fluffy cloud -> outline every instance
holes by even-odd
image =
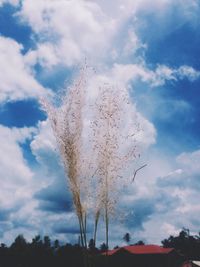
[[[14,228],[13,222],[18,220],[22,216],[29,214],[31,212],[31,208],[34,204],[32,201],[32,193],[34,189],[33,176],[34,174],[23,157],[22,151],[19,145],[23,143],[28,139],[30,139],[35,129],[31,128],[23,128],[19,129],[15,128],[11,129],[6,127],[0,126],[0,140],[1,144],[0,151],[1,156],[0,167],[1,184],[0,205],[1,214],[0,219],[1,222],[4,222],[2,235],[6,234],[7,227],[10,230]],[[4,236],[5,240],[7,238]]]
[[[136,1],[132,1],[128,0],[124,1],[93,1],[51,1],[39,0],[33,3],[31,0],[23,0],[22,7],[18,14],[22,20],[29,23],[39,40],[36,50],[30,52],[29,59],[32,64],[37,62],[46,67],[50,67],[60,63],[69,66],[82,62],[86,56],[94,63],[109,62],[113,60],[121,61],[128,56],[133,54],[140,49],[146,49],[147,45],[142,42],[137,29],[148,24],[144,17],[147,14],[154,17],[154,20],[163,22],[156,25],[157,30],[155,38],[164,33],[171,31],[172,25],[167,25],[167,20],[174,21],[168,18],[174,14],[173,10],[176,9],[177,18],[182,24],[188,21],[194,20],[194,14],[198,13],[199,8],[197,0],[189,1],[179,1],[165,0],[152,2],[148,0]],[[144,19],[143,24],[139,18]]]
[[[177,169],[157,179],[156,186],[154,189],[154,194],[156,195],[157,203],[155,200],[155,206],[157,211],[155,215],[149,221],[144,224],[145,234],[151,228],[155,225],[161,229],[160,233],[156,232],[159,236],[164,238],[165,234],[164,230],[171,234],[177,233],[184,226],[189,228],[194,233],[199,231],[198,227],[200,222],[196,215],[199,213],[200,209],[199,184],[199,178],[200,172],[198,164],[200,157],[200,151],[195,151],[190,153],[184,153],[178,156],[176,165]],[[158,199],[158,196],[162,193],[162,197]]]
[[[5,182],[5,187],[12,188],[12,186],[16,187],[16,185],[19,185],[19,191],[20,189],[20,185],[23,185],[23,183],[29,181],[32,177],[33,173],[31,171],[27,166],[25,161],[21,150],[18,144],[24,142],[26,138],[30,138],[33,129],[26,129],[28,128],[21,129],[13,128],[15,129],[10,129],[6,127],[0,126],[0,137],[1,145],[0,152],[2,156],[0,164],[1,164],[1,177],[5,177],[3,178],[2,185],[4,189],[4,184]],[[12,201],[12,198],[7,198],[7,201]],[[9,164],[12,162],[12,165]]]
[[[40,41],[37,50],[31,52],[30,59],[32,61],[38,62],[45,67],[49,67],[59,63],[70,66],[79,62],[83,61],[85,56],[91,56],[95,59],[104,54],[107,50],[109,46],[109,41],[113,34],[115,27],[114,21],[105,15],[100,8],[95,2],[85,1],[46,1],[40,0],[34,3],[29,0],[25,0],[22,4],[22,8],[19,14],[19,16],[29,23],[33,30],[38,36]]]
[[[39,200],[38,209],[51,213],[63,213],[70,212],[73,206],[72,201],[64,171],[57,151],[54,137],[48,121],[44,121],[39,124],[39,129],[38,134],[34,138],[31,144],[32,153],[34,154],[39,164],[39,171],[38,176],[43,176],[43,185],[34,195],[35,199]]]
[[[173,172],[169,173],[169,175],[161,178],[160,177],[159,184],[163,186],[170,187],[176,186],[180,188],[184,188],[188,190],[195,190],[199,189],[199,183],[198,183],[200,171],[199,164],[198,164],[200,157],[200,151],[198,150],[193,152],[187,153],[183,153],[178,156],[176,160],[178,169]]]
[[[35,80],[33,71],[26,62],[25,56],[21,54],[24,47],[12,39],[0,36],[0,56],[1,60],[0,69],[0,77],[1,81],[0,92],[0,102],[10,101],[22,99],[27,98],[36,98],[41,96],[47,94],[44,88]]]
[[[66,185],[62,167],[60,165],[58,156],[54,149],[55,147],[53,144],[49,150],[47,148],[51,141],[46,141],[46,134],[42,140],[43,129],[44,127],[42,122],[40,127],[41,131],[41,136],[36,128],[8,128],[0,125],[0,139],[1,145],[0,152],[1,156],[0,167],[0,175],[2,178],[1,184],[0,205],[0,223],[2,230],[0,234],[3,241],[9,244],[18,233],[23,233],[29,241],[35,235],[39,233],[44,235],[49,234],[58,238],[57,233],[60,239],[67,239],[62,237],[62,230],[58,226],[59,222],[63,224],[62,229],[68,217],[74,220],[72,215],[70,215],[72,208],[71,197]],[[28,140],[32,140],[32,149],[41,167],[33,170],[24,159],[21,145]],[[41,225],[48,225],[45,230],[41,230]],[[70,229],[78,227],[76,224],[71,224]],[[50,152],[49,159],[51,159],[52,165],[48,160],[47,156]],[[50,130],[46,127],[47,132]]]
[[[41,178],[38,177],[43,177],[41,187],[34,193],[34,197],[38,202],[37,209],[42,212],[46,212],[49,216],[55,215],[60,213],[66,219],[63,214],[71,212],[73,206],[72,201],[63,167],[60,160],[58,153],[57,147],[53,133],[48,120],[39,123],[38,128],[38,132],[34,137],[31,143],[31,148],[32,152],[36,159],[39,165],[38,171],[35,176],[38,176],[37,180]],[[51,231],[54,229],[50,229]]]
[[[193,68],[189,66],[180,66],[179,68],[175,69],[169,67],[165,65],[159,65],[153,70],[149,69],[145,64],[143,61],[142,63],[138,64],[124,64],[126,65],[118,64],[114,64],[112,71],[111,71],[114,77],[116,77],[116,81],[130,82],[131,80],[133,81],[139,79],[143,82],[147,83],[151,86],[153,87],[162,86],[168,81],[176,81],[184,79],[188,79],[189,81],[193,81],[199,79],[200,75],[200,71],[196,70]]]
[[[120,208],[124,211],[124,228],[118,225],[122,231],[136,232],[137,239],[142,239],[147,241],[151,240],[151,242],[158,243],[169,235],[177,234],[183,227],[189,228],[195,235],[199,230],[199,224],[200,222],[196,215],[200,212],[199,179],[200,172],[198,164],[200,157],[200,152],[198,150],[190,153],[182,153],[176,158],[176,162],[169,158],[154,154],[152,150],[149,155],[148,164],[138,175],[135,183],[130,185],[125,194],[121,196]]]

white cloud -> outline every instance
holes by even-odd
[[[50,214],[40,210],[38,208],[39,201],[35,197],[35,193],[48,186],[52,181],[53,172],[59,177],[59,166],[55,163],[50,165],[51,169],[49,173],[47,174],[45,167],[50,162],[39,162],[45,166],[37,169],[31,168],[23,156],[23,152],[21,146],[23,144],[28,140],[32,139],[34,135],[37,137],[38,130],[35,128],[9,128],[0,125],[0,152],[1,156],[0,165],[1,186],[0,191],[0,221],[2,229],[0,233],[2,241],[8,244],[19,234],[23,233],[25,237],[30,240],[35,235],[39,233],[38,231],[44,223],[50,226],[44,230],[43,235],[52,233],[51,227],[55,219],[53,221]],[[33,148],[35,152],[38,148],[38,156],[41,151],[40,147],[44,145],[44,149],[48,147],[47,135],[45,135],[42,143],[42,138],[37,139],[38,146]],[[61,218],[56,214],[57,222]],[[51,146],[52,154],[55,152]],[[50,151],[46,150],[47,155]],[[54,169],[55,165],[58,169]],[[65,215],[63,220],[66,220]],[[2,219],[4,223],[2,226]],[[45,176],[49,176],[46,179]],[[40,155],[40,160],[42,156]]]
[[[104,55],[110,45],[110,39],[115,31],[115,22],[104,14],[99,6],[95,2],[85,1],[66,1],[62,0],[58,1],[54,1],[48,0],[49,1],[39,0],[35,2],[29,0],[25,0],[22,5],[22,9],[19,14],[19,16],[29,23],[36,34],[38,34],[40,41],[36,50],[31,55],[44,66],[49,67],[59,63],[70,66],[79,62],[83,61],[86,56],[91,56],[95,59]]]
[[[160,229],[160,231],[156,231],[157,235],[153,238],[158,241],[166,237],[166,230],[168,235],[175,234],[180,231],[182,227],[186,227],[190,229],[194,233],[198,232],[198,227],[200,222],[197,216],[200,210],[199,183],[199,179],[200,171],[198,163],[200,159],[200,154],[199,150],[193,152],[187,153],[183,153],[177,157],[175,162],[171,165],[171,170],[173,165],[178,168],[173,171],[169,171],[169,173],[161,176],[157,178],[157,181],[153,188],[153,194],[157,196],[161,193],[163,194],[163,198],[157,204],[157,210],[149,221],[144,224],[144,228],[145,230],[143,234],[148,235],[149,230],[154,228]],[[163,210],[164,207],[165,212],[158,212]]]
[[[63,168],[60,164],[60,160],[57,147],[56,141],[52,130],[50,124],[49,120],[45,121],[39,122],[38,127],[38,132],[34,137],[32,141],[30,146],[31,146],[32,153],[35,157],[37,161],[40,165],[40,170],[38,170],[47,176],[48,176],[48,183],[45,178],[44,180],[44,184],[46,182],[45,186],[46,186],[52,182],[52,177],[54,178],[59,176],[60,175],[63,176]],[[59,168],[61,171],[58,171]],[[60,173],[62,172],[62,175]]]
[[[36,233],[37,235],[41,224],[41,217],[40,211],[37,210],[38,202],[34,197],[35,192],[41,189],[44,185],[42,178],[31,168],[26,160],[25,160],[21,146],[23,144],[28,140],[30,140],[36,132],[36,128],[10,128],[0,125],[0,153],[1,157],[0,164],[0,175],[1,179],[0,198],[0,221],[2,229],[0,233],[2,241],[8,244],[19,234],[22,233],[30,240]]]
[[[23,158],[22,152],[18,144],[20,142],[24,143],[22,142],[26,139],[30,138],[31,134],[34,130],[31,128],[25,128],[19,129],[15,128],[11,129],[0,125],[1,151],[2,158],[1,159],[1,172],[5,170],[10,171],[10,175],[9,173],[5,174],[1,173],[1,176],[6,178],[3,178],[8,181],[12,178],[12,174],[16,174],[18,178],[17,177],[16,183],[31,178],[32,175],[30,171],[27,167]],[[10,165],[11,161],[12,163],[11,167]]]
[[[69,66],[82,62],[86,56],[94,64],[115,60],[121,61],[125,57],[132,55],[140,48],[146,49],[147,45],[142,43],[136,31],[138,12],[144,9],[148,11],[147,5],[154,10],[164,9],[171,1],[156,1],[156,4],[153,4],[149,1],[109,1],[87,1],[77,0],[76,2],[60,0],[61,1],[41,0],[34,2],[30,0],[24,0],[22,4],[22,8],[18,14],[21,19],[29,24],[37,35],[39,39],[36,50],[30,52],[32,61],[37,62],[46,67],[50,67],[60,63]]]
[[[164,32],[169,31],[174,27],[170,24],[163,29],[163,25],[167,25],[167,20],[171,21],[169,17],[174,9],[177,9],[177,16],[182,24],[186,21],[194,20],[194,15],[198,10],[198,4],[197,0],[190,1],[188,0],[180,1],[164,0],[160,1],[140,0],[134,1],[128,0],[94,1],[85,1],[81,0],[73,1],[58,0],[60,1],[44,0],[38,0],[34,2],[30,0],[23,0],[21,10],[17,13],[20,19],[31,26],[38,38],[36,50],[30,52],[29,59],[32,64],[39,63],[46,68],[61,64],[71,66],[84,61],[85,56],[89,58],[93,65],[104,62],[116,60],[122,62],[124,58],[128,59],[127,56],[132,55],[140,48],[146,49],[147,45],[141,42],[137,29],[142,25],[148,24],[143,15],[148,14],[152,15],[162,22],[157,24],[157,29],[156,33],[158,36]],[[16,0],[11,0],[11,2],[16,2]]]
[[[169,223],[164,223],[162,226],[162,231],[168,235],[168,236],[173,235],[178,235],[178,234],[180,230],[180,229],[175,228],[175,226]]]
[[[125,212],[128,211],[133,213],[130,220],[128,220],[127,231],[129,232],[134,231],[138,239],[148,240],[146,242],[158,243],[165,238],[179,233],[183,227],[189,228],[193,234],[198,233],[200,220],[199,220],[198,216],[200,210],[199,181],[200,170],[199,168],[200,152],[199,150],[189,153],[183,153],[175,159],[149,151],[146,161],[149,164],[137,176],[134,184],[130,185],[125,195],[121,195],[121,204]],[[136,228],[139,226],[140,218],[142,223],[142,228]],[[118,225],[119,229],[122,230],[122,227]]]
[[[128,35],[123,48],[123,55],[126,56],[134,55],[137,51],[139,49],[144,48],[142,49],[147,49],[147,44],[142,43],[141,41],[133,29],[129,29],[128,31]]]
[[[187,78],[189,79],[187,80],[193,81],[197,80],[200,76],[200,71],[198,71],[193,68],[189,66],[181,66],[180,68],[176,70],[175,74],[182,79]]]
[[[117,82],[124,82],[128,83],[135,80],[139,79],[153,87],[163,86],[168,81],[176,81],[184,79],[184,78],[189,80],[192,81],[199,79],[200,75],[200,71],[198,71],[191,67],[187,66],[180,66],[179,68],[175,69],[169,67],[165,65],[159,65],[153,70],[149,69],[145,64],[145,62],[141,62],[143,63],[135,64],[114,64],[113,68],[111,71],[112,75],[115,76]]]
[[[36,98],[41,96],[47,94],[47,90],[46,90],[35,80],[33,71],[26,63],[25,56],[23,56],[21,52],[23,48],[22,45],[11,39],[0,36],[0,78],[1,82],[0,89],[0,102],[24,99],[27,98]]]
[[[152,84],[154,86],[164,85],[166,81],[175,81],[184,79],[188,79],[190,81],[194,81],[200,78],[200,71],[196,70],[192,67],[184,65],[176,69],[173,69],[164,65],[158,65],[158,66],[155,71],[155,75],[154,80]]]
[[[185,170],[183,171],[186,172],[188,176],[189,175],[200,174],[200,168],[199,164],[200,158],[200,150],[196,150],[196,151],[184,153],[180,154],[177,158],[177,161],[181,168]]]
[[[1,208],[13,208],[25,198],[28,197],[29,192],[26,189],[27,184],[32,181],[33,173],[27,165],[27,163],[23,157],[22,151],[18,143],[23,143],[26,139],[30,138],[34,129],[30,128],[25,128],[19,129],[15,128],[11,129],[6,127],[0,126],[0,141],[1,145],[0,150],[1,157],[0,166],[1,188],[1,192],[0,197]]]

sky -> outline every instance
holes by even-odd
[[[124,245],[122,238],[127,231],[131,234],[133,243],[142,240],[148,243],[160,244],[160,241],[169,236],[178,234],[183,227],[190,229],[192,234],[197,234],[200,230],[200,193],[200,90],[200,2],[196,0],[109,0],[36,0],[0,0],[0,153],[0,241],[9,244],[19,234],[23,234],[29,241],[36,235],[48,235],[53,239],[58,239],[64,242],[77,242],[79,233],[77,221],[62,165],[59,158],[55,140],[47,116],[41,108],[39,102],[40,98],[53,97],[72,83],[79,67],[87,59],[88,64],[95,69],[96,76],[122,87],[126,87],[135,106],[143,128],[141,162],[148,165],[139,172],[134,182],[120,194],[118,211],[111,221],[110,230],[110,245]],[[102,220],[98,235],[99,244],[105,241],[105,231]],[[88,235],[92,237],[92,220],[89,224]]]

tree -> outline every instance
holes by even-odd
[[[128,244],[130,243],[131,237],[129,233],[127,233],[123,236],[123,240]]]
[[[18,235],[15,239],[14,243],[11,245],[12,248],[21,249],[25,248],[27,245],[26,239],[25,239],[23,235]]]
[[[179,232],[179,235],[177,236],[172,236],[172,235],[168,238],[163,240],[162,243],[164,247],[172,247],[179,251],[189,259],[195,259],[200,260],[199,254],[200,246],[199,238],[196,236],[194,236],[190,235],[190,233],[188,229],[184,228]]]
[[[88,246],[91,251],[95,249],[95,246],[94,239],[90,239],[89,244]]]
[[[145,245],[144,241],[140,240],[138,241],[133,245]]]
[[[50,249],[51,247],[51,241],[49,237],[50,236],[44,236],[44,246],[46,249]]]
[[[54,250],[58,250],[60,246],[60,244],[58,239],[57,238],[54,242]]]
[[[100,251],[102,252],[106,252],[108,249],[107,245],[104,243],[103,242],[100,246]]]

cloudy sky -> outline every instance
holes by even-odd
[[[52,96],[72,81],[78,67],[86,59],[100,77],[107,77],[112,82],[128,89],[142,122],[144,132],[142,139],[144,146],[141,161],[148,164],[139,174],[135,182],[121,194],[118,215],[113,220],[110,233],[111,245],[122,244],[122,237],[127,232],[131,233],[133,243],[141,239],[149,243],[159,243],[164,238],[177,233],[184,227],[189,228],[193,234],[199,232],[200,220],[199,216],[200,210],[200,90],[200,4],[198,0],[109,0],[36,0],[0,0],[0,152],[0,242],[10,243],[18,234],[23,234],[29,240],[37,234],[46,235],[68,242],[77,242],[78,228],[72,204],[71,198],[57,152],[54,138],[45,113],[40,109],[39,98]],[[104,242],[104,228],[101,227],[98,236],[100,242]]]

